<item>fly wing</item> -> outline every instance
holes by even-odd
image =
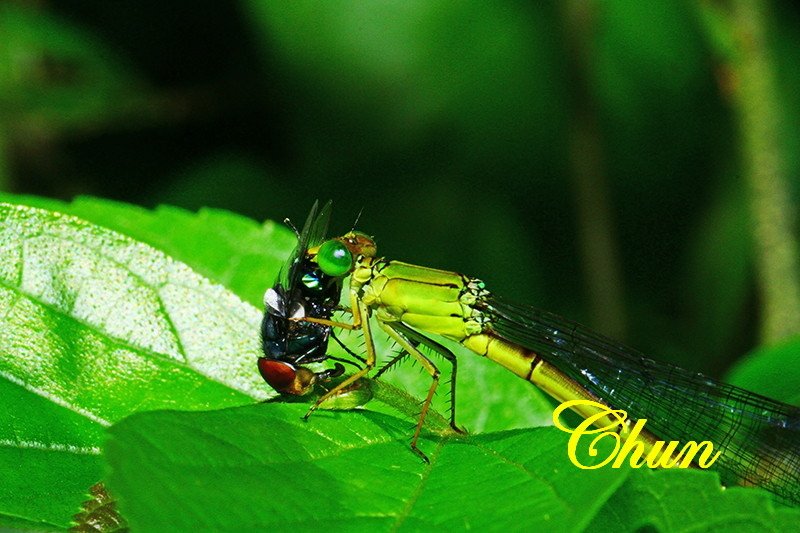
[[[308,215],[302,230],[298,235],[298,243],[281,270],[278,279],[278,283],[287,296],[292,294],[297,283],[300,273],[299,266],[304,259],[309,248],[318,245],[325,239],[330,219],[332,207],[332,203],[329,199],[320,210],[319,201],[315,201]]]
[[[646,426],[659,440],[684,442],[709,440],[722,454],[715,465],[726,484],[753,484],[761,486],[796,504],[800,504],[800,409],[675,366],[656,362],[635,351],[573,322],[535,308],[513,304],[492,296],[487,302],[492,330],[504,339],[533,351],[613,408],[625,410],[632,419],[647,419]]]
[[[319,202],[315,201],[308,215],[301,231],[297,234],[298,240],[296,246],[279,273],[277,282],[265,292],[264,298],[265,312],[262,320],[261,333],[263,349],[267,358],[293,361],[306,357],[317,357],[319,352],[324,354],[330,329],[316,324],[291,322],[289,319],[296,316],[299,310],[301,317],[306,311],[307,300],[298,286],[304,267],[304,263],[309,248],[320,244],[325,237],[330,219],[332,203],[328,201],[320,210]]]

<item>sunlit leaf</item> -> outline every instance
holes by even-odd
[[[147,244],[184,263],[200,274],[224,286],[249,303],[260,307],[264,290],[273,283],[279,270],[294,247],[295,237],[287,227],[271,220],[260,224],[248,218],[227,211],[205,208],[196,213],[172,206],[160,206],[154,211],[134,205],[89,197],[79,197],[70,203],[39,197],[4,194],[0,192],[0,200],[71,214],[93,223],[110,229]]]
[[[245,404],[266,397],[268,392],[252,366],[258,354],[259,311],[151,247],[76,218],[31,208],[0,205],[0,328],[0,384],[4,407],[0,412],[0,458],[14,474],[5,478],[1,488],[0,513],[66,526],[88,490],[100,477],[99,451],[105,426],[136,411],[160,408],[203,409]]]

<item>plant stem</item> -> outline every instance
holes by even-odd
[[[763,342],[772,343],[800,332],[800,287],[797,243],[794,238],[794,213],[783,155],[780,130],[779,97],[774,78],[774,68],[766,41],[766,26],[768,3],[760,0],[732,0],[730,6],[730,20],[734,49],[732,68],[733,81],[732,96],[740,127],[742,157],[751,192],[751,208],[754,216],[756,257],[763,311],[761,330]]]
[[[596,101],[588,76],[593,64],[593,34],[596,11],[603,6],[584,0],[571,0],[562,4],[562,11],[569,54],[568,60],[571,90],[572,94],[569,147],[571,171],[579,226],[579,239],[584,268],[584,275],[591,304],[591,320],[593,327],[614,338],[625,338],[626,322],[622,285],[613,220],[608,194],[608,184],[605,173],[604,152],[597,120]]]

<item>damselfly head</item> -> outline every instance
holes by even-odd
[[[343,242],[354,256],[375,257],[377,253],[377,248],[373,237],[361,232],[355,231],[351,231],[339,239]]]
[[[343,236],[325,241],[320,246],[308,249],[308,257],[319,266],[320,270],[326,275],[335,278],[339,278],[345,276],[351,272],[355,264],[355,257],[375,257],[377,250],[373,239],[365,234],[358,232],[352,231]]]

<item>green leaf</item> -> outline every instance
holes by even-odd
[[[783,402],[796,405],[800,404],[800,390],[796,387],[800,380],[800,367],[797,363],[800,350],[800,338],[796,337],[771,346],[763,347],[751,353],[734,367],[727,378],[730,383],[751,390],[757,391],[762,394]]]
[[[648,526],[663,530],[787,531],[800,522],[800,510],[774,506],[768,492],[750,488],[721,489],[717,474],[692,470],[640,470],[618,469],[580,470],[566,459],[566,435],[551,427],[464,437],[424,435],[420,445],[432,462],[427,466],[408,450],[406,422],[373,412],[320,413],[303,422],[303,405],[268,404],[201,413],[153,412],[135,415],[113,426],[106,451],[112,469],[108,482],[135,530],[231,529],[364,530],[498,529],[565,531],[637,531]],[[164,496],[182,494],[168,506],[163,505]],[[598,458],[605,458],[609,448],[600,446]],[[584,464],[596,464],[599,459],[580,458]]]
[[[800,522],[800,510],[774,506],[769,493],[757,489],[737,487],[728,489],[721,488],[717,474],[695,470],[650,470],[646,469],[628,477],[625,483],[609,500],[590,526],[589,531],[708,531],[744,532],[762,531],[776,533],[795,530]]]
[[[430,455],[431,465],[424,465],[408,448],[408,423],[402,420],[371,412],[317,413],[307,422],[301,421],[305,405],[268,404],[201,413],[157,412],[135,415],[113,426],[106,451],[112,470],[107,482],[133,529],[154,530],[226,529],[230,530],[335,528],[339,530],[390,529],[520,529],[540,527],[558,531],[580,530],[626,477],[627,469],[577,470],[566,458],[566,435],[551,427],[460,438],[422,439],[419,446]]]
[[[89,486],[100,479],[99,450],[104,427],[136,411],[161,408],[204,409],[246,404],[268,396],[267,388],[253,369],[259,350],[258,335],[259,311],[156,249],[76,218],[32,208],[0,205],[0,354],[0,387],[5,408],[0,411],[0,458],[17,473],[3,480],[0,513],[37,522],[42,520],[65,527],[79,507]]]
[[[219,281],[245,280],[249,271],[263,286],[233,283],[255,301],[271,282],[293,243],[291,233],[224,212],[206,211],[196,215],[170,207],[152,211],[95,199],[80,199],[71,204],[28,198],[26,202],[78,213],[105,228],[68,216],[28,207],[0,206],[0,328],[0,394],[5,408],[0,411],[0,460],[5,471],[15,472],[0,489],[0,524],[42,528],[68,525],[91,485],[101,479],[100,449],[106,425],[130,414],[153,409],[201,410],[248,404],[269,394],[252,364],[259,354],[258,329],[260,311],[171,258],[165,251]],[[368,411],[353,413],[317,412],[307,424],[300,421],[309,400],[289,405],[272,404],[204,413],[161,413],[134,416],[115,427],[109,451],[114,471],[109,487],[134,527],[161,527],[183,516],[165,516],[162,496],[180,488],[182,512],[188,523],[233,528],[255,515],[253,526],[292,524],[360,528],[386,524],[407,528],[516,526],[520,523],[577,531],[604,513],[599,511],[627,474],[619,471],[584,472],[565,461],[565,436],[553,428],[474,435],[464,439],[427,435],[419,445],[433,459],[430,467],[423,466],[407,447],[412,423],[373,411],[399,412],[413,420],[430,380],[409,364],[403,371],[389,376],[413,394],[408,398],[380,383]],[[459,421],[475,432],[549,421],[550,408],[533,387],[484,359],[459,353]],[[344,334],[344,342],[358,351],[362,340],[358,334]],[[385,361],[392,349],[385,339],[378,339],[380,357]],[[426,431],[443,427],[443,420],[432,413]],[[437,404],[443,411],[447,401],[445,378]],[[109,226],[152,244],[148,245],[112,231]],[[253,264],[239,259],[253,252]],[[475,490],[487,495],[476,504]],[[270,264],[258,274],[260,260]]]
[[[0,411],[0,470],[3,474],[3,482],[0,486],[0,512],[27,519],[33,522],[45,522],[66,526],[80,504],[88,487],[100,479],[102,468],[100,449],[103,437],[103,427],[87,417],[38,394],[17,383],[16,379],[2,370],[0,374],[0,395],[3,407]],[[16,355],[3,349],[0,365],[6,365],[6,358]],[[4,318],[2,325],[4,331],[9,331],[8,323]]]
[[[64,528],[41,521],[35,522],[30,521],[17,517],[0,514],[0,528],[3,531],[12,530],[31,531],[39,533],[55,531],[62,532]]]
[[[32,522],[31,529],[51,528],[68,526],[71,518],[77,511],[88,487],[101,478],[103,465],[97,448],[91,449],[77,448],[66,442],[41,442],[11,438],[6,433],[6,428],[2,426],[3,434],[0,450],[0,470],[3,474],[3,482],[0,486],[0,525],[19,527],[10,520],[3,520],[2,515],[9,515],[15,519]]]
[[[2,325],[21,340],[8,350],[12,357],[0,367],[5,379],[0,385],[16,392],[4,395],[9,404],[24,407],[6,411],[0,419],[0,438],[15,434],[17,448],[24,442],[84,452],[78,456],[87,463],[77,489],[49,495],[66,506],[55,514],[64,520],[75,512],[89,486],[96,481],[97,455],[104,425],[134,411],[160,407],[215,408],[250,401],[221,386],[213,372],[209,379],[175,363],[151,345],[175,345],[175,336],[184,327],[202,331],[200,352],[213,351],[218,373],[230,372],[250,383],[250,395],[264,398],[268,392],[252,366],[258,354],[258,310],[243,304],[217,286],[201,305],[189,298],[173,302],[169,310],[159,305],[153,293],[169,289],[125,267],[128,260],[116,261],[115,256],[141,255],[142,271],[176,263],[154,249],[76,219],[34,209],[6,207],[3,212],[0,233],[5,259],[2,294],[16,302],[16,313],[6,314]],[[196,215],[166,206],[154,212],[133,206],[83,197],[70,204],[41,198],[1,195],[5,199],[71,213],[145,241],[220,282],[234,286],[238,294],[259,302],[265,286],[269,286],[295,241],[290,232],[272,223],[261,225],[227,212],[205,210]],[[549,420],[549,405],[534,388],[470,353],[464,353],[460,382],[459,422],[473,431],[528,426]],[[408,364],[391,377],[423,396],[430,379]],[[248,317],[215,348],[211,340],[225,321]],[[109,316],[109,320],[76,316],[75,304],[93,306]],[[65,472],[54,457],[47,471],[65,479],[81,469],[70,462]],[[33,290],[23,285],[20,269],[42,283]],[[41,510],[17,507],[8,510],[37,519]],[[355,349],[360,349],[361,337],[352,334],[344,340]],[[184,317],[174,333],[168,326],[173,314]],[[380,337],[381,354],[391,353],[387,339]],[[24,492],[24,477],[20,479],[9,493]],[[129,331],[114,332],[133,321],[142,325]],[[186,276],[205,287],[210,285],[186,270]],[[443,393],[437,406],[445,411],[449,396]],[[188,325],[196,319],[213,321],[215,325]],[[135,336],[144,334],[151,346],[144,346]],[[112,356],[120,349],[130,360]],[[224,314],[225,320],[212,320],[215,312]],[[394,411],[373,401],[373,408]],[[16,263],[24,255],[30,266]],[[226,311],[225,302],[239,302]],[[60,485],[41,481],[39,487]],[[36,346],[40,357],[29,356]],[[165,327],[152,329],[153,320]],[[22,224],[30,231],[17,232]]]
[[[295,243],[294,234],[286,227],[271,221],[260,224],[248,218],[224,210],[202,209],[196,214],[173,206],[159,206],[155,211],[128,204],[89,197],[79,197],[70,203],[49,199],[0,193],[0,200],[12,203],[32,206],[74,215],[98,225],[108,228],[159,249],[172,258],[183,262],[199,273],[213,281],[225,286],[247,302],[260,307],[265,288],[271,285]]]

